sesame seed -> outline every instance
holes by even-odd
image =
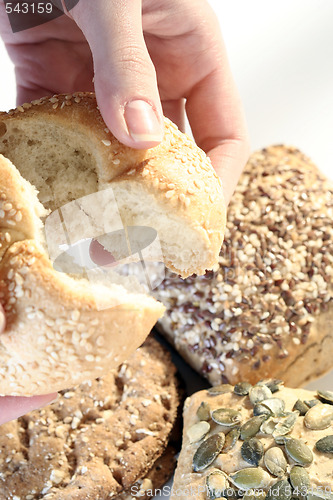
[[[101,142],[106,146],[108,147],[111,146],[111,142],[112,141],[103,139]]]

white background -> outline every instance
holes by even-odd
[[[245,108],[253,149],[266,146],[273,143],[287,143],[298,147],[311,157],[324,172],[333,179],[333,0],[209,0],[212,6],[218,14],[232,69]],[[13,67],[0,40],[0,110],[6,110],[15,105],[15,81]],[[332,375],[324,377],[320,382],[311,383],[310,387],[332,388]]]

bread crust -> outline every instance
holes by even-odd
[[[285,146],[274,146],[255,153],[251,157],[230,204],[225,241],[220,257],[220,264],[204,277],[182,281],[169,274],[154,295],[167,306],[167,311],[157,326],[191,366],[206,377],[213,386],[226,381],[233,384],[245,379],[252,383],[267,377],[281,378],[291,387],[300,386],[332,369],[333,317],[333,185],[320,173],[315,165],[297,149]]]

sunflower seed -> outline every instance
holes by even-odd
[[[266,499],[269,500],[290,500],[290,499],[292,495],[292,489],[288,481],[286,480],[280,480],[275,483],[275,484],[271,486],[267,493]]]
[[[231,429],[225,437],[225,442],[222,451],[222,453],[226,453],[232,449],[236,444],[238,440],[240,435],[240,431],[239,427],[236,427]]]
[[[220,452],[223,446],[225,440],[225,436],[222,432],[217,434],[214,434],[201,443],[194,455],[193,460],[193,469],[195,472],[200,471],[204,469],[210,465],[216,458]]]
[[[251,467],[240,470],[229,476],[231,482],[238,488],[244,490],[253,489],[266,488],[269,486],[271,479],[270,475],[263,469],[260,467],[255,468]]]
[[[279,436],[283,436],[287,434],[292,431],[299,415],[298,411],[291,413],[285,417],[280,418],[278,423],[275,428],[272,434],[274,438]]]
[[[201,422],[195,424],[188,428],[187,433],[188,439],[189,437],[190,444],[192,444],[199,441],[207,435],[210,430],[210,425],[209,423],[205,421],[201,421]]]
[[[322,438],[316,442],[315,447],[317,450],[323,453],[326,453],[333,454],[333,435],[329,435],[327,436]]]
[[[333,392],[329,391],[322,391],[318,390],[317,393],[318,397],[321,402],[333,405]]]
[[[253,437],[258,433],[262,424],[266,418],[266,415],[261,415],[259,416],[255,416],[251,418],[246,422],[243,424],[240,430],[240,438],[243,440]]]
[[[284,414],[285,407],[285,403],[282,399],[278,398],[270,398],[262,401],[261,404],[265,406],[272,412],[274,416],[283,416]]]
[[[288,455],[298,464],[305,466],[307,466],[311,464],[313,460],[313,455],[310,449],[303,441],[293,438],[285,438],[285,448]]]
[[[265,415],[268,417],[272,415],[272,412],[265,406],[260,403],[254,405],[253,412],[254,416]]]
[[[229,487],[229,483],[226,474],[217,469],[212,472],[206,477],[206,485],[208,492],[209,498],[214,499],[219,498],[225,494],[225,492]]]
[[[212,412],[212,417],[213,421],[220,425],[226,426],[229,427],[234,427],[240,424],[241,422],[241,414],[236,410],[228,408],[218,408]]]
[[[328,404],[323,404],[321,403],[309,409],[304,418],[304,425],[309,428],[313,430],[320,430],[325,429],[330,426],[333,419],[333,406]]]
[[[266,400],[272,396],[272,393],[268,387],[264,385],[256,385],[250,389],[249,393],[249,397],[252,404],[254,405],[263,401]]]
[[[259,463],[264,454],[264,448],[261,442],[257,438],[253,437],[249,439],[244,441],[241,447],[241,455],[244,460],[252,465],[258,466]]]
[[[241,382],[237,384],[236,384],[234,388],[234,393],[240,396],[244,396],[248,395],[251,388],[252,388],[252,384],[251,384],[247,382]]]
[[[299,411],[300,415],[300,416],[304,416],[309,409],[310,408],[305,402],[298,399],[295,403],[293,407],[293,411],[295,410]]]
[[[285,474],[287,467],[287,461],[283,452],[281,448],[274,446],[266,451],[264,458],[264,462],[266,467],[273,476],[281,477]]]
[[[293,496],[297,496],[298,498],[307,496],[307,491],[311,488],[311,484],[308,473],[304,467],[299,466],[295,466],[291,469],[289,477],[291,484],[294,489]]]
[[[229,384],[220,384],[222,385],[215,386],[208,389],[208,393],[211,395],[216,395],[228,393],[233,391],[233,386]]]
[[[202,402],[199,407],[197,411],[197,415],[200,421],[207,421],[211,418],[210,411],[210,406],[206,402]]]

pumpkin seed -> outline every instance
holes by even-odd
[[[233,391],[233,386],[229,384],[220,384],[222,385],[214,386],[212,387],[207,390],[209,395],[216,395],[228,393]]]
[[[220,425],[226,426],[229,427],[234,427],[240,424],[241,422],[241,413],[236,410],[228,408],[218,408],[212,412],[212,417],[213,421]]]
[[[236,384],[234,388],[234,393],[240,396],[244,396],[248,395],[251,388],[252,388],[252,384],[251,384],[247,382],[241,382],[237,384]]]
[[[199,407],[197,411],[197,415],[200,421],[207,421],[211,418],[210,411],[210,407],[208,403],[204,402],[202,402]]]
[[[264,454],[264,448],[261,442],[257,438],[253,437],[244,441],[241,447],[241,455],[244,460],[252,465],[258,466],[259,463]]]
[[[226,474],[217,469],[212,472],[206,477],[206,485],[208,492],[209,498],[214,499],[222,497],[225,493],[225,492],[229,487],[229,483]]]
[[[244,500],[264,500],[266,496],[266,492],[262,490],[250,489],[246,491],[242,498]]]
[[[283,452],[281,448],[274,446],[266,451],[264,458],[264,462],[266,467],[273,476],[281,477],[285,474],[287,467],[287,461]]]
[[[333,405],[333,392],[329,391],[322,391],[318,390],[317,393],[319,400],[325,403]]]
[[[285,417],[280,418],[280,419],[275,428],[272,434],[274,438],[278,436],[283,436],[287,434],[292,431],[299,415],[298,411],[290,413]]]
[[[316,442],[315,447],[318,451],[325,453],[333,454],[333,435],[329,435],[327,436],[322,438]]]
[[[211,465],[221,451],[224,444],[225,438],[224,433],[217,433],[209,437],[204,441],[200,445],[196,451],[193,458],[193,469],[195,472],[200,471]]]
[[[266,400],[272,396],[272,393],[268,387],[264,385],[256,385],[250,389],[249,393],[249,397],[252,404],[254,405],[263,401]]]
[[[284,436],[285,442],[285,448],[288,455],[298,464],[305,466],[307,466],[311,464],[313,460],[313,455],[310,449],[303,441],[293,438],[285,438]]]
[[[308,408],[310,408],[316,405],[321,402],[317,399],[312,399],[314,400],[305,400],[304,403],[310,407]]]
[[[288,481],[286,480],[280,480],[275,483],[275,484],[271,486],[267,493],[266,499],[269,500],[290,500],[290,499],[292,495],[292,489]]]
[[[271,479],[269,474],[265,470],[260,467],[251,467],[240,470],[229,476],[230,481],[238,488],[244,490],[253,489],[266,488],[269,486]]]
[[[307,493],[307,500],[333,500],[333,495],[331,489],[331,488],[324,487],[326,488],[324,490],[320,488],[318,489],[311,489],[311,493]]]
[[[309,409],[304,418],[304,425],[309,428],[313,430],[320,430],[325,429],[330,426],[333,419],[333,407],[332,405],[320,403],[320,404],[316,405]]]
[[[240,428],[238,427],[234,427],[236,428],[233,428],[226,434],[225,441],[222,451],[222,453],[226,453],[232,449],[236,444],[239,438],[240,434]]]
[[[254,416],[266,415],[266,417],[272,416],[272,412],[265,406],[260,403],[254,405],[253,412]]]
[[[275,443],[281,445],[285,445],[286,441],[291,438],[287,436],[276,436],[275,439]]]
[[[270,389],[272,393],[278,392],[280,390],[280,386],[283,386],[283,381],[279,379],[270,379],[264,381],[265,385]]]
[[[307,495],[307,491],[311,488],[311,484],[308,473],[304,467],[298,466],[293,466],[290,472],[290,480],[291,484],[294,489],[293,496],[301,497],[305,497]]]
[[[270,398],[262,401],[261,404],[265,406],[272,412],[274,416],[283,416],[284,414],[285,407],[285,403],[282,399],[278,398]]]
[[[295,410],[299,411],[300,415],[300,416],[304,416],[309,409],[310,408],[305,402],[298,399],[295,403],[293,407],[293,411]]]
[[[260,430],[262,433],[272,435],[279,421],[277,417],[271,417],[262,423]]]
[[[243,440],[248,439],[255,436],[259,431],[261,427],[262,424],[266,418],[266,415],[261,415],[259,416],[255,416],[251,418],[246,422],[243,424],[240,430],[240,438]]]
[[[187,430],[187,435],[191,444],[192,444],[199,441],[207,435],[210,430],[210,425],[208,422],[204,421],[200,421],[200,422],[193,425]]]

